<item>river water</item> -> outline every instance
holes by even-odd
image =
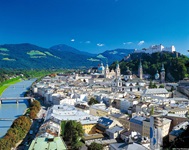
[[[29,106],[28,100],[19,100],[19,104],[16,103],[16,99],[15,101],[7,101],[6,99],[6,103],[4,100],[0,106],[0,118],[4,118],[15,119],[17,118],[24,113],[25,109]],[[32,80],[22,81],[13,85],[9,86],[4,92],[2,95],[2,97],[23,97],[25,92],[28,90],[31,85],[35,80],[33,78]],[[10,127],[13,121],[1,121],[0,119],[0,138],[1,138],[5,135],[7,131]]]

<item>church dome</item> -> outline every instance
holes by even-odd
[[[99,71],[103,71],[104,70],[104,66],[100,66],[98,69]]]
[[[105,67],[104,68],[103,64],[102,62],[98,68],[99,73],[100,72],[104,71]]]
[[[127,66],[127,69],[125,73],[125,75],[132,75],[132,73]]]

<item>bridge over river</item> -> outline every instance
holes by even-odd
[[[18,105],[19,101],[20,100],[30,100],[28,101],[33,102],[34,98],[32,97],[0,97],[0,103],[1,105],[3,101],[15,101]]]
[[[0,121],[14,121],[16,119],[10,118],[0,118]]]

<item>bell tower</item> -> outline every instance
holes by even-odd
[[[164,64],[162,64],[161,73],[160,72],[161,76],[161,81],[160,79],[161,83],[163,83],[165,82],[165,73]]]
[[[107,65],[106,63],[105,72],[105,78],[109,78],[109,71],[110,73],[109,68],[108,63]]]
[[[117,77],[121,76],[120,75],[120,70],[119,63],[117,61],[116,70],[115,68],[116,76]]]

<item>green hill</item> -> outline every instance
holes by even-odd
[[[133,53],[126,59],[121,61],[120,63],[120,67],[123,74],[126,70],[128,66],[134,74],[137,74],[138,70],[138,66],[141,58],[141,60],[144,74],[150,74],[153,80],[155,74],[157,71],[158,70],[160,72],[162,64],[164,64],[165,69],[166,73],[166,80],[171,81],[177,81],[189,76],[189,67],[188,67],[185,65],[189,62],[189,58],[185,56],[178,53],[178,55],[175,53],[163,52],[161,52],[151,54],[139,53]],[[115,68],[115,62],[110,66],[113,68]]]

